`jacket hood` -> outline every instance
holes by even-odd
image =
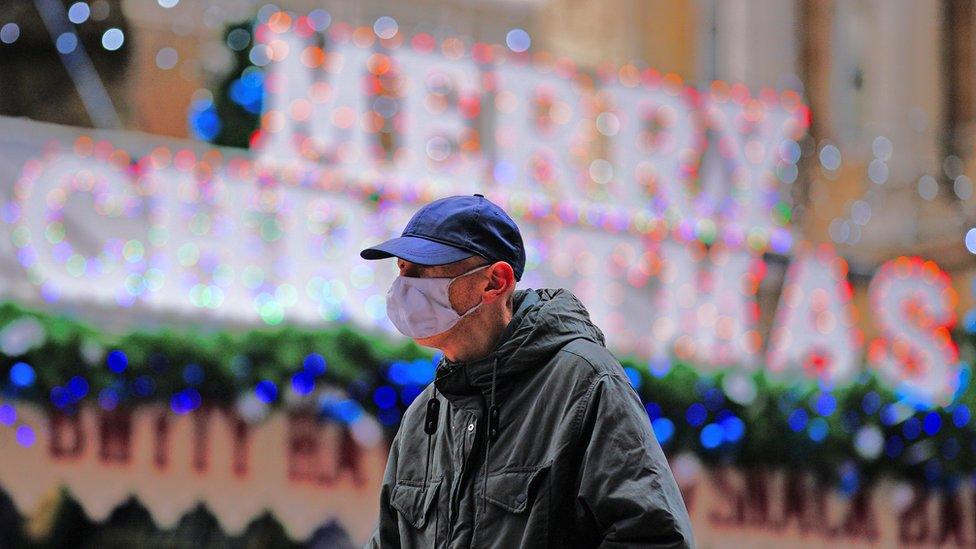
[[[468,361],[451,361],[443,356],[439,362],[434,383],[437,389],[447,397],[484,393],[490,390],[494,376],[499,388],[505,385],[505,381],[523,372],[543,367],[564,345],[576,339],[584,338],[605,346],[605,338],[601,330],[591,322],[588,312],[580,300],[570,290],[558,288],[554,289],[520,289],[513,293],[513,315],[494,350],[484,357]]]

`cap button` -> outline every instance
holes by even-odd
[[[476,193],[473,195],[475,196],[484,198],[484,195]]]

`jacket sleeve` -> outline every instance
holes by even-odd
[[[580,429],[582,457],[578,481],[579,488],[576,506],[578,520],[595,528],[603,548],[643,547],[650,548],[678,548],[695,547],[690,520],[679,489],[637,394],[622,375],[603,374],[595,381],[585,402]]]
[[[387,463],[380,491],[378,523],[369,541],[364,545],[364,549],[377,549],[400,548],[400,543],[397,516],[396,512],[390,505],[390,494],[395,484],[399,451],[400,432],[398,431],[391,444]]]

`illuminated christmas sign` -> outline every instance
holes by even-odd
[[[367,177],[386,186],[444,193],[493,192],[515,201],[537,201],[549,206],[560,205],[559,217],[566,225],[599,224],[645,232],[657,222],[677,240],[721,241],[735,248],[746,243],[755,250],[789,251],[792,240],[780,208],[788,204],[777,173],[791,173],[799,157],[797,141],[807,126],[808,112],[797,93],[765,90],[756,99],[745,86],[717,82],[705,93],[684,85],[678,77],[630,65],[584,72],[569,61],[538,54],[535,58],[482,44],[467,45],[454,37],[439,44],[423,32],[404,44],[397,34],[387,40],[340,23],[318,30],[313,20],[280,12],[255,29],[257,57],[266,58],[264,110],[259,131],[252,140],[262,164],[281,167],[327,168],[354,178]],[[707,148],[714,147],[715,175],[700,192],[691,192]],[[597,216],[597,223],[583,221],[582,216]]]
[[[661,371],[673,356],[708,367],[759,368],[814,377],[831,386],[851,380],[865,351],[846,279],[846,263],[829,248],[798,245],[789,225],[788,184],[795,178],[800,138],[810,115],[797,94],[765,91],[752,98],[744,86],[715,82],[706,92],[687,87],[676,77],[630,66],[584,71],[565,60],[501,52],[497,47],[451,39],[438,42],[428,35],[379,37],[372,30],[335,23],[329,27],[281,12],[255,29],[257,55],[264,57],[265,100],[253,158],[225,149],[127,145],[83,135],[44,146],[36,137],[31,159],[7,158],[22,169],[2,210],[11,235],[1,252],[25,269],[30,285],[7,287],[7,294],[28,300],[75,301],[180,313],[206,312],[216,319],[278,323],[350,322],[395,332],[385,313],[385,292],[397,272],[392,263],[360,261],[358,250],[398,234],[418,206],[441,196],[478,192],[505,208],[520,224],[528,252],[522,287],[565,287],[580,297],[616,352],[648,359],[652,371]],[[955,297],[944,275],[932,261],[898,259],[883,267],[871,288],[873,314],[883,327],[868,356],[904,394],[928,403],[947,403],[958,384],[958,356],[949,334]],[[766,272],[762,252],[794,253],[768,345],[759,332],[756,294]],[[9,135],[42,131],[15,127]]]

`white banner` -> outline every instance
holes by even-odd
[[[17,404],[18,428],[0,426],[0,484],[23,515],[34,516],[55,488],[66,487],[92,521],[105,521],[114,509],[133,496],[145,507],[159,528],[174,528],[181,517],[203,502],[229,536],[242,534],[250,522],[269,511],[292,540],[307,540],[318,528],[334,519],[355,540],[363,542],[374,529],[387,450],[383,442],[368,448],[357,443],[347,429],[337,424],[320,422],[314,415],[276,412],[258,424],[249,424],[234,413],[206,407],[180,416],[164,405],[145,405],[128,412],[84,406],[74,415],[51,415],[34,405]]]

